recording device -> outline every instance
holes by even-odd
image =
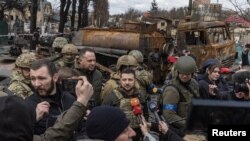
[[[157,88],[155,84],[154,83],[150,83],[149,88],[148,86],[148,91],[152,93],[153,94],[162,94],[162,90],[163,91],[161,88]]]
[[[76,97],[75,88],[78,82],[78,79],[62,79],[62,88],[64,91],[68,91],[69,92],[74,96]]]
[[[186,126],[188,131],[194,131],[196,130],[207,131],[209,125],[249,125],[250,123],[250,106],[248,102],[236,101],[228,100],[230,101],[224,100],[212,100],[196,99],[192,99],[192,101],[189,110],[188,117],[186,122]]]
[[[137,119],[140,124],[143,124],[141,116],[142,112],[141,105],[140,107],[140,102],[138,98],[132,98],[130,102],[131,104],[132,109],[133,107],[133,113],[136,117],[137,115]]]
[[[143,124],[141,116],[142,112],[142,110],[140,106],[134,106],[133,109],[133,113],[136,117],[137,115],[137,119],[140,124]]]
[[[234,85],[234,90],[236,93],[239,92],[243,92],[248,94],[249,90],[247,84],[249,79],[247,78],[245,81],[245,83],[241,83],[235,82]]]
[[[159,116],[157,110],[158,112],[158,107],[156,102],[152,101],[151,100],[148,104],[149,110],[153,113],[155,117],[157,122],[162,121],[160,117]]]

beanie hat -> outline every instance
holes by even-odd
[[[219,64],[219,61],[215,59],[207,59],[202,65],[202,69],[205,70],[210,66],[212,65]]]
[[[90,114],[87,119],[86,124],[86,129],[88,137],[92,139],[99,139],[107,141],[114,141],[129,125],[129,121],[126,117],[126,116],[123,112],[123,111],[118,108],[109,106],[99,106],[94,108],[93,108]]]
[[[35,120],[35,115],[24,101],[22,98],[15,96],[4,96],[0,98],[0,120],[1,118],[0,125],[0,139],[4,141],[32,141],[33,139],[33,131]]]

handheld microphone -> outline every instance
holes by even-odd
[[[157,110],[158,112],[158,107],[156,102],[150,101],[148,104],[149,110],[153,113],[155,117],[157,122],[158,122],[162,121],[159,116]]]
[[[132,107],[134,107],[140,105],[140,102],[138,98],[132,98],[130,101]]]
[[[153,83],[150,83],[149,88],[148,86],[148,91],[152,93],[153,94],[162,94],[163,90],[161,88],[155,87],[157,86]]]
[[[137,119],[141,125],[142,124],[143,124],[141,116],[142,112],[142,110],[140,106],[134,106],[133,109],[133,113],[136,117],[137,115]]]

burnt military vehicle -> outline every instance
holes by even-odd
[[[228,27],[224,22],[220,21],[187,21],[189,22],[184,22],[179,24],[177,28],[177,51],[188,50],[196,57],[197,64],[200,66],[200,64],[209,58],[213,58],[219,60],[223,66],[230,67],[233,63],[235,59],[236,51],[234,45],[235,47],[235,42],[233,38],[231,35]]]

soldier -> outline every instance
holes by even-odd
[[[55,62],[56,67],[59,68],[63,67],[74,68],[76,55],[78,54],[78,50],[76,46],[72,44],[67,44],[62,48],[61,55],[62,53],[62,58]]]
[[[102,73],[98,70],[96,68],[96,58],[94,50],[89,48],[83,48],[80,53],[79,58],[77,61],[78,65],[76,69],[80,74],[87,77],[88,81],[92,84],[94,89],[94,93],[91,100],[92,100],[93,104],[92,106],[96,105],[96,106],[101,104],[100,97],[101,90],[102,86],[103,77]]]
[[[62,37],[58,37],[54,39],[56,40],[53,41],[52,47],[54,48],[55,52],[60,54],[61,51],[64,46],[64,45],[68,44],[68,42],[66,38]]]
[[[178,129],[183,129],[185,126],[185,119],[187,115],[188,111],[187,111],[190,104],[192,98],[196,98],[199,97],[199,88],[198,84],[195,79],[192,78],[192,75],[195,73],[196,69],[196,63],[192,57],[188,56],[183,56],[178,59],[176,63],[175,68],[177,72],[177,76],[170,81],[169,84],[165,84],[165,88],[163,92],[162,105],[163,103],[163,114],[167,121],[168,122],[174,122],[172,125]]]
[[[36,60],[36,58],[35,53],[29,52],[30,53],[25,53],[20,55],[16,60],[15,64],[16,66],[16,70],[13,71],[11,77],[11,82],[8,88],[8,89],[16,95],[21,97],[24,99],[32,94],[30,78],[30,67],[32,62]]]
[[[103,99],[114,90],[114,88],[118,87],[120,78],[120,73],[123,68],[128,67],[134,67],[138,66],[138,63],[134,57],[128,55],[124,55],[120,57],[117,61],[116,68],[117,72],[112,73],[109,80],[106,82],[102,90],[101,95],[101,99]],[[138,87],[138,84],[137,85]]]
[[[136,76],[138,83],[139,81],[140,86],[145,87],[143,88],[148,88],[149,86],[153,81],[153,76],[152,72],[150,72],[145,64],[143,64],[143,62],[144,58],[142,53],[140,51],[136,50],[131,50],[133,51],[130,51],[128,55],[130,55],[134,57],[137,61],[139,64],[136,68]]]
[[[126,116],[130,121],[130,127],[135,130],[137,134],[135,140],[137,140],[142,137],[142,134],[139,127],[139,123],[136,116],[133,112],[135,109],[136,108],[132,106],[137,106],[141,108],[141,95],[139,91],[135,86],[136,79],[134,70],[130,68],[126,68],[122,70],[120,74],[120,82],[119,86],[114,89],[110,94],[105,97],[102,104],[104,105],[108,105],[118,107],[126,114]],[[133,104],[133,102],[132,100],[136,98],[138,100],[137,104]]]

